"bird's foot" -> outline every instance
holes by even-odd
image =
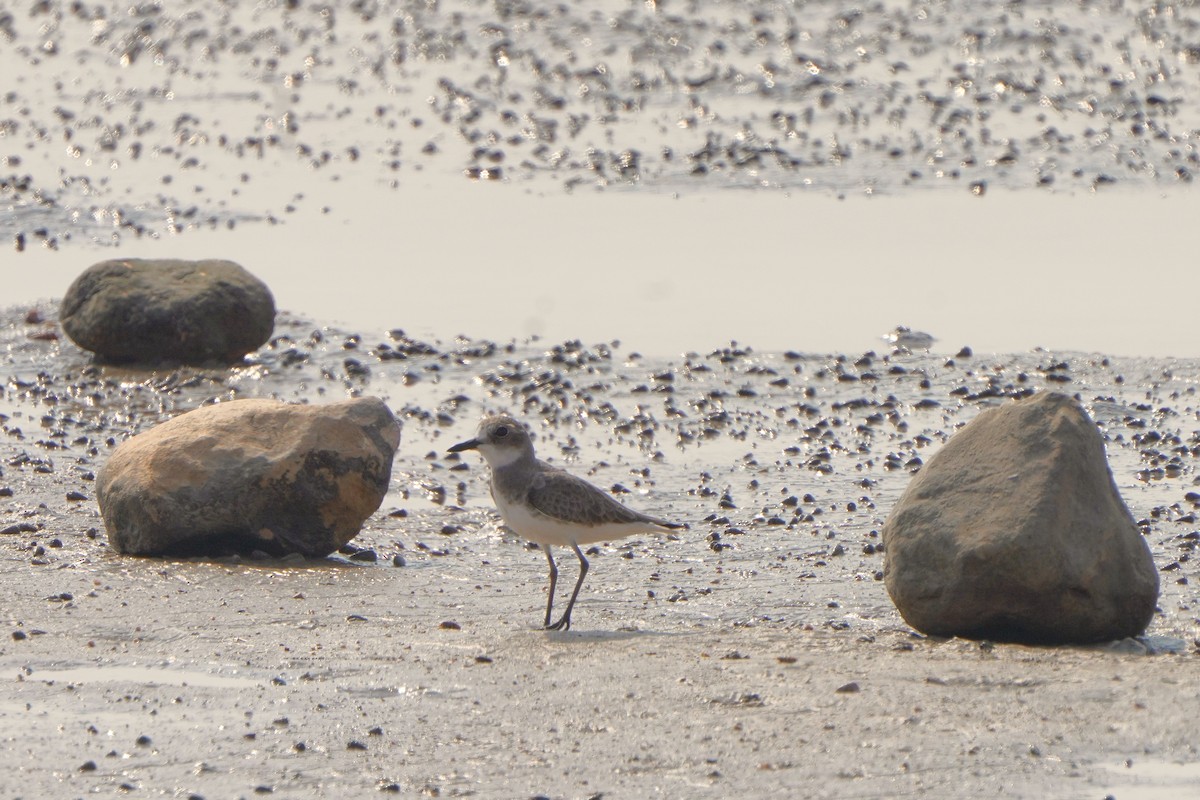
[[[565,615],[553,624],[547,624],[544,626],[544,630],[553,631],[565,631],[569,630],[571,622],[568,615]]]

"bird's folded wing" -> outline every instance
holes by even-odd
[[[657,522],[622,505],[607,494],[583,480],[565,472],[555,471],[541,473],[532,482],[527,496],[528,504],[537,511],[560,521],[585,525],[595,525],[646,522]]]

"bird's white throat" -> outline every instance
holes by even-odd
[[[489,444],[482,444],[478,449],[493,470],[499,469],[514,463],[522,459],[524,453],[520,448],[512,447],[500,447]]]

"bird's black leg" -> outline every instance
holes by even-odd
[[[547,558],[549,565],[549,585],[548,600],[545,614],[544,627],[550,629],[551,616],[555,593],[558,573],[557,567],[552,555],[550,545],[543,544],[542,548]]]
[[[565,631],[569,629],[571,623],[570,619],[572,611],[585,577],[589,568],[589,564],[583,553],[576,544],[572,544],[573,549],[579,560],[580,564],[580,573],[567,607],[562,617],[552,625],[547,625],[547,629]]]

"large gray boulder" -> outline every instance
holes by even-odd
[[[915,628],[928,634],[1038,643],[1088,643],[1139,635],[1151,621],[1158,594],[1158,575],[1148,547],[1119,495],[1107,463],[1102,437],[1082,407],[1068,395],[1048,392],[981,413],[927,462],[905,491],[883,527],[886,587],[904,619]]]
[[[222,260],[172,260],[115,259],[94,264],[77,277],[65,294],[60,311],[60,322],[65,333],[80,347],[93,352],[102,359],[114,362],[232,363],[268,341],[273,331],[275,310],[273,297],[264,283],[234,262]]]
[[[97,474],[97,497],[111,546],[120,553],[143,555],[222,555],[259,550],[277,556],[298,553],[308,557],[324,557],[356,536],[365,520],[378,509],[389,486],[392,462],[400,437],[400,425],[381,399],[365,398],[324,405],[292,405],[262,398],[224,402],[185,413],[121,443]]]

